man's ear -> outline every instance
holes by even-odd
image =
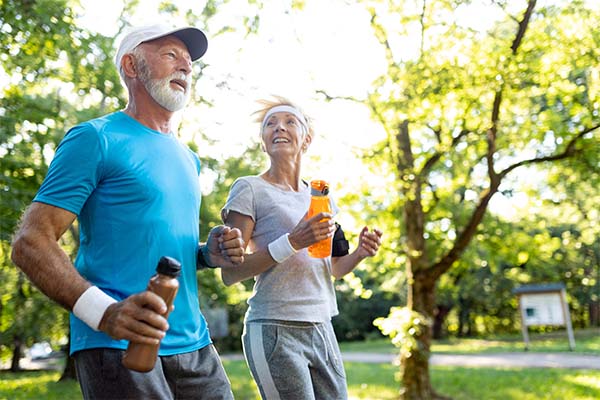
[[[121,60],[121,66],[125,76],[132,78],[137,76],[137,71],[136,62],[134,57],[133,54],[124,54]]]

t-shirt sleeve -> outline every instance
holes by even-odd
[[[94,128],[88,124],[81,124],[69,130],[59,145],[57,149],[46,176],[40,188],[33,201],[49,204],[66,210],[78,215],[88,198],[99,182],[102,163],[102,151],[98,135]]]
[[[221,211],[221,217],[224,223],[230,211],[234,211],[244,215],[250,216],[256,222],[256,212],[254,191],[250,183],[242,178],[238,178],[233,184],[230,190],[228,198]]]

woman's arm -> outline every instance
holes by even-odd
[[[223,281],[227,286],[253,277],[271,268],[276,263],[271,256],[267,248],[258,249],[258,250],[251,254],[245,254],[243,262],[237,266],[228,268],[222,268],[221,273]],[[241,231],[244,244],[244,250],[246,250],[252,234],[255,224],[254,220],[249,216],[233,211],[229,211],[224,224],[233,228],[237,228]]]
[[[290,244],[295,251],[302,249],[333,235],[335,229],[333,221],[331,219],[332,215],[328,213],[320,213],[307,220],[303,217],[300,221],[289,234],[288,239]],[[253,253],[244,255],[242,263],[235,267],[223,268],[221,270],[223,282],[228,286],[241,281],[251,278],[264,272],[277,264],[276,260],[272,257],[268,246],[257,250]],[[233,228],[238,228],[241,232],[245,247],[250,241],[255,224],[254,220],[249,216],[233,211],[229,211],[225,220],[225,224]]]
[[[332,257],[332,274],[336,279],[340,279],[345,275],[353,270],[364,258],[374,256],[377,252],[381,243],[382,230],[374,229],[371,231],[365,226],[361,231],[359,237],[359,245],[355,251],[343,257]]]

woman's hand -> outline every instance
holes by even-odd
[[[332,237],[335,231],[335,225],[331,213],[321,212],[306,220],[306,214],[292,230],[289,235],[289,239],[290,243],[296,250],[300,250],[324,239]]]
[[[361,231],[359,235],[359,244],[357,250],[358,255],[361,259],[363,258],[375,256],[381,244],[381,239],[383,232],[376,228],[370,231],[366,225]]]

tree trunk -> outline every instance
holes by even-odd
[[[596,301],[592,301],[589,305],[589,321],[591,326],[600,326],[600,302]]]
[[[437,305],[434,315],[433,325],[432,329],[433,339],[441,339],[447,336],[444,330],[444,325],[447,316],[453,308],[445,305]]]
[[[17,372],[21,371],[20,362],[21,357],[22,359],[22,341],[20,335],[15,335],[13,338],[13,352],[10,370],[12,372]]]
[[[407,357],[401,357],[403,387],[401,393],[401,399],[412,400],[451,399],[435,392],[432,387],[430,379],[429,364],[430,351],[432,335],[432,330],[430,327],[422,330],[421,334],[415,336],[418,342],[418,348]],[[409,290],[412,294],[412,305],[408,304],[413,310],[418,312],[430,320],[433,319],[435,304],[435,281],[431,280],[425,273],[414,274],[413,284],[409,284]]]
[[[67,354],[65,367],[59,381],[72,380],[77,380],[77,378],[74,360],[69,354]]]
[[[70,333],[69,335],[69,340],[65,349],[66,355],[66,360],[65,367],[59,381],[72,380],[77,380],[75,365],[74,360],[70,355]]]

